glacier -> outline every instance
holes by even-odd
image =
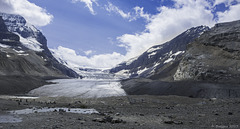
[[[126,95],[125,91],[121,88],[120,80],[114,79],[56,79],[58,80],[54,80],[50,81],[56,84],[54,84],[46,85],[39,88],[33,90],[28,93],[29,95],[43,97],[41,96],[52,97],[65,97],[84,98],[97,98],[101,97],[120,96],[124,96]]]

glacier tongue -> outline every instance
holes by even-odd
[[[126,94],[124,90],[121,87],[120,81],[116,80],[108,79],[61,79],[59,80],[54,80],[52,81],[58,84],[56,84],[46,85],[42,87],[33,90],[29,92],[30,95],[39,96],[58,97],[62,96],[66,97],[85,98],[97,98],[101,97],[120,96],[125,96]]]
[[[62,96],[66,97],[87,98],[112,97],[110,96],[124,96],[126,95],[125,91],[121,88],[122,86],[120,82],[120,80],[121,76],[119,75],[110,74],[108,70],[101,69],[85,68],[73,67],[75,68],[71,68],[83,77],[83,79],[66,79],[52,80],[52,82],[58,83],[56,84],[46,85],[42,87],[33,90],[28,93],[31,95],[37,96],[58,97]]]

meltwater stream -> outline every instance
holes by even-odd
[[[57,80],[52,80],[51,82],[57,83],[55,84],[46,85],[39,88],[33,90],[29,92],[29,95],[37,96],[58,97],[64,96],[65,97],[87,98],[97,98],[101,97],[120,96],[124,96],[126,95],[125,91],[121,88],[121,85],[119,80],[111,79],[59,79]]]

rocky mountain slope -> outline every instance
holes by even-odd
[[[0,13],[0,79],[0,88],[1,86],[0,94],[8,94],[23,93],[32,89],[40,86],[46,84],[45,79],[75,77],[79,77],[79,75],[72,70],[61,64],[54,58],[50,52],[47,47],[47,42],[46,38],[42,34],[42,33],[33,26],[28,25],[22,16],[16,15],[12,15]]]
[[[172,63],[164,67],[164,72],[160,70],[160,74],[156,72],[156,73],[149,77],[130,79],[122,81],[123,87],[128,94],[133,94],[170,95],[176,95],[194,97],[199,97],[210,98],[214,97],[219,98],[225,98],[240,97],[240,87],[239,83],[240,71],[239,61],[240,45],[240,21],[232,21],[234,22],[222,23],[217,24],[208,31],[205,32],[199,37],[187,46],[186,52],[179,57]],[[167,60],[162,60],[163,62]],[[170,52],[171,50],[167,51]]]
[[[183,59],[182,59],[177,71],[174,76],[174,80],[188,80],[209,81],[214,82],[235,83],[239,83],[240,71],[240,54],[239,56],[240,50],[240,21],[235,21],[233,22],[216,24],[211,30],[205,33],[199,38],[190,45]]]
[[[154,46],[149,49],[137,58],[134,58],[126,62],[120,64],[116,67],[110,70],[111,73],[122,74],[124,74],[130,77],[130,78],[135,77],[154,78],[158,78],[161,76],[166,76],[166,74],[170,74],[170,71],[175,70],[176,70],[175,66],[177,66],[182,56],[185,52],[186,50],[187,44],[191,42],[198,37],[205,31],[209,30],[210,29],[206,26],[201,26],[197,27],[194,27],[187,30],[170,41],[163,44]]]
[[[74,71],[63,65],[56,60],[53,56],[49,50],[47,46],[47,40],[45,37],[37,28],[30,24],[26,22],[26,21],[23,17],[19,15],[15,15],[11,14],[0,13],[0,15],[4,21],[4,22],[7,27],[8,31],[9,31],[19,36],[22,47],[23,46],[29,49],[34,51],[36,54],[44,59],[45,59],[49,66],[53,67],[61,71],[61,73],[70,77],[79,77],[79,75]]]

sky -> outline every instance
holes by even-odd
[[[0,12],[22,15],[30,24],[32,24],[42,31],[48,41],[48,46],[55,56],[62,58],[68,62],[71,66],[78,67],[105,68],[111,68],[122,62],[141,54],[152,46],[162,44],[188,29],[194,27],[201,25],[206,25],[211,27],[220,22],[226,22],[236,20],[240,20],[240,0],[0,0]]]

